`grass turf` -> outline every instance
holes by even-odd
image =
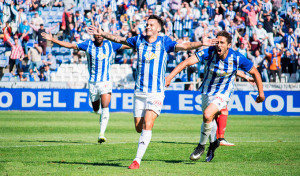
[[[144,157],[140,169],[136,170],[126,169],[135,157],[139,135],[135,132],[132,114],[128,113],[111,113],[106,135],[108,142],[98,145],[97,140],[99,129],[98,116],[92,113],[64,112],[0,112],[0,175],[144,175],[247,175],[300,175],[300,117],[262,116],[230,116],[228,120],[226,135],[227,140],[237,145],[233,147],[220,147],[216,151],[214,160],[210,163],[204,163],[206,152],[199,161],[194,162],[189,160],[189,156],[199,140],[200,129],[202,116],[198,115],[184,115],[162,114],[156,121],[154,126],[152,139]]]

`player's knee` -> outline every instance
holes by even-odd
[[[209,113],[211,112],[205,111],[204,110],[203,117],[204,122],[210,122],[211,120],[211,118],[213,114]]]
[[[144,129],[148,130],[152,130],[153,126],[153,122],[149,121],[151,122],[145,122],[144,127]]]

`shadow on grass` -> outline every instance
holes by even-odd
[[[193,145],[197,145],[197,143],[193,142],[178,142],[164,141],[151,141],[151,143],[160,143],[173,144],[184,144]]]
[[[18,142],[36,142],[51,143],[65,143],[80,144],[93,144],[98,145],[95,143],[89,143],[78,141],[64,141],[60,140],[62,141],[48,140],[31,140],[33,141],[27,140],[21,140]]]
[[[193,164],[197,163],[189,160],[157,160],[145,159],[141,161],[151,161],[149,162],[154,161],[156,161],[168,163],[173,164],[179,163],[188,164]],[[132,160],[124,159],[120,159],[116,160],[107,160],[107,162],[112,162],[125,161],[132,162]]]
[[[51,161],[47,163],[52,164],[68,164],[73,165],[75,164],[80,165],[84,165],[99,166],[106,166],[121,167],[126,167],[127,169],[127,166],[123,166],[118,163],[108,163],[102,162],[104,163],[100,163],[96,162],[98,163],[81,162],[75,162],[59,161]]]

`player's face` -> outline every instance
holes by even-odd
[[[151,36],[156,35],[158,34],[160,30],[160,26],[157,20],[155,19],[150,19],[147,21],[146,28],[146,36]]]
[[[216,50],[219,57],[221,57],[225,55],[225,53],[226,55],[228,51],[231,46],[231,45],[232,44],[227,42],[227,38],[223,36],[218,36],[217,40],[218,39],[216,46]]]
[[[104,38],[100,35],[94,35],[95,41],[96,44],[100,45],[103,41]]]

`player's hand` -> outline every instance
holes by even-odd
[[[48,34],[44,32],[41,34],[43,38],[47,40],[52,41],[53,38],[51,33]]]
[[[171,83],[171,79],[167,76],[165,79],[165,87],[169,87],[170,83]]]
[[[260,103],[264,101],[265,100],[265,96],[263,95],[259,95],[256,99],[256,103]]]
[[[100,32],[99,29],[101,27],[98,28],[94,26],[93,27],[92,25],[88,27],[87,30],[88,34],[93,35],[101,35],[102,33],[102,29]]]
[[[219,41],[218,40],[217,38],[211,39],[206,38],[208,37],[204,37],[202,43],[203,41],[203,46],[212,46],[217,45],[215,44]]]

